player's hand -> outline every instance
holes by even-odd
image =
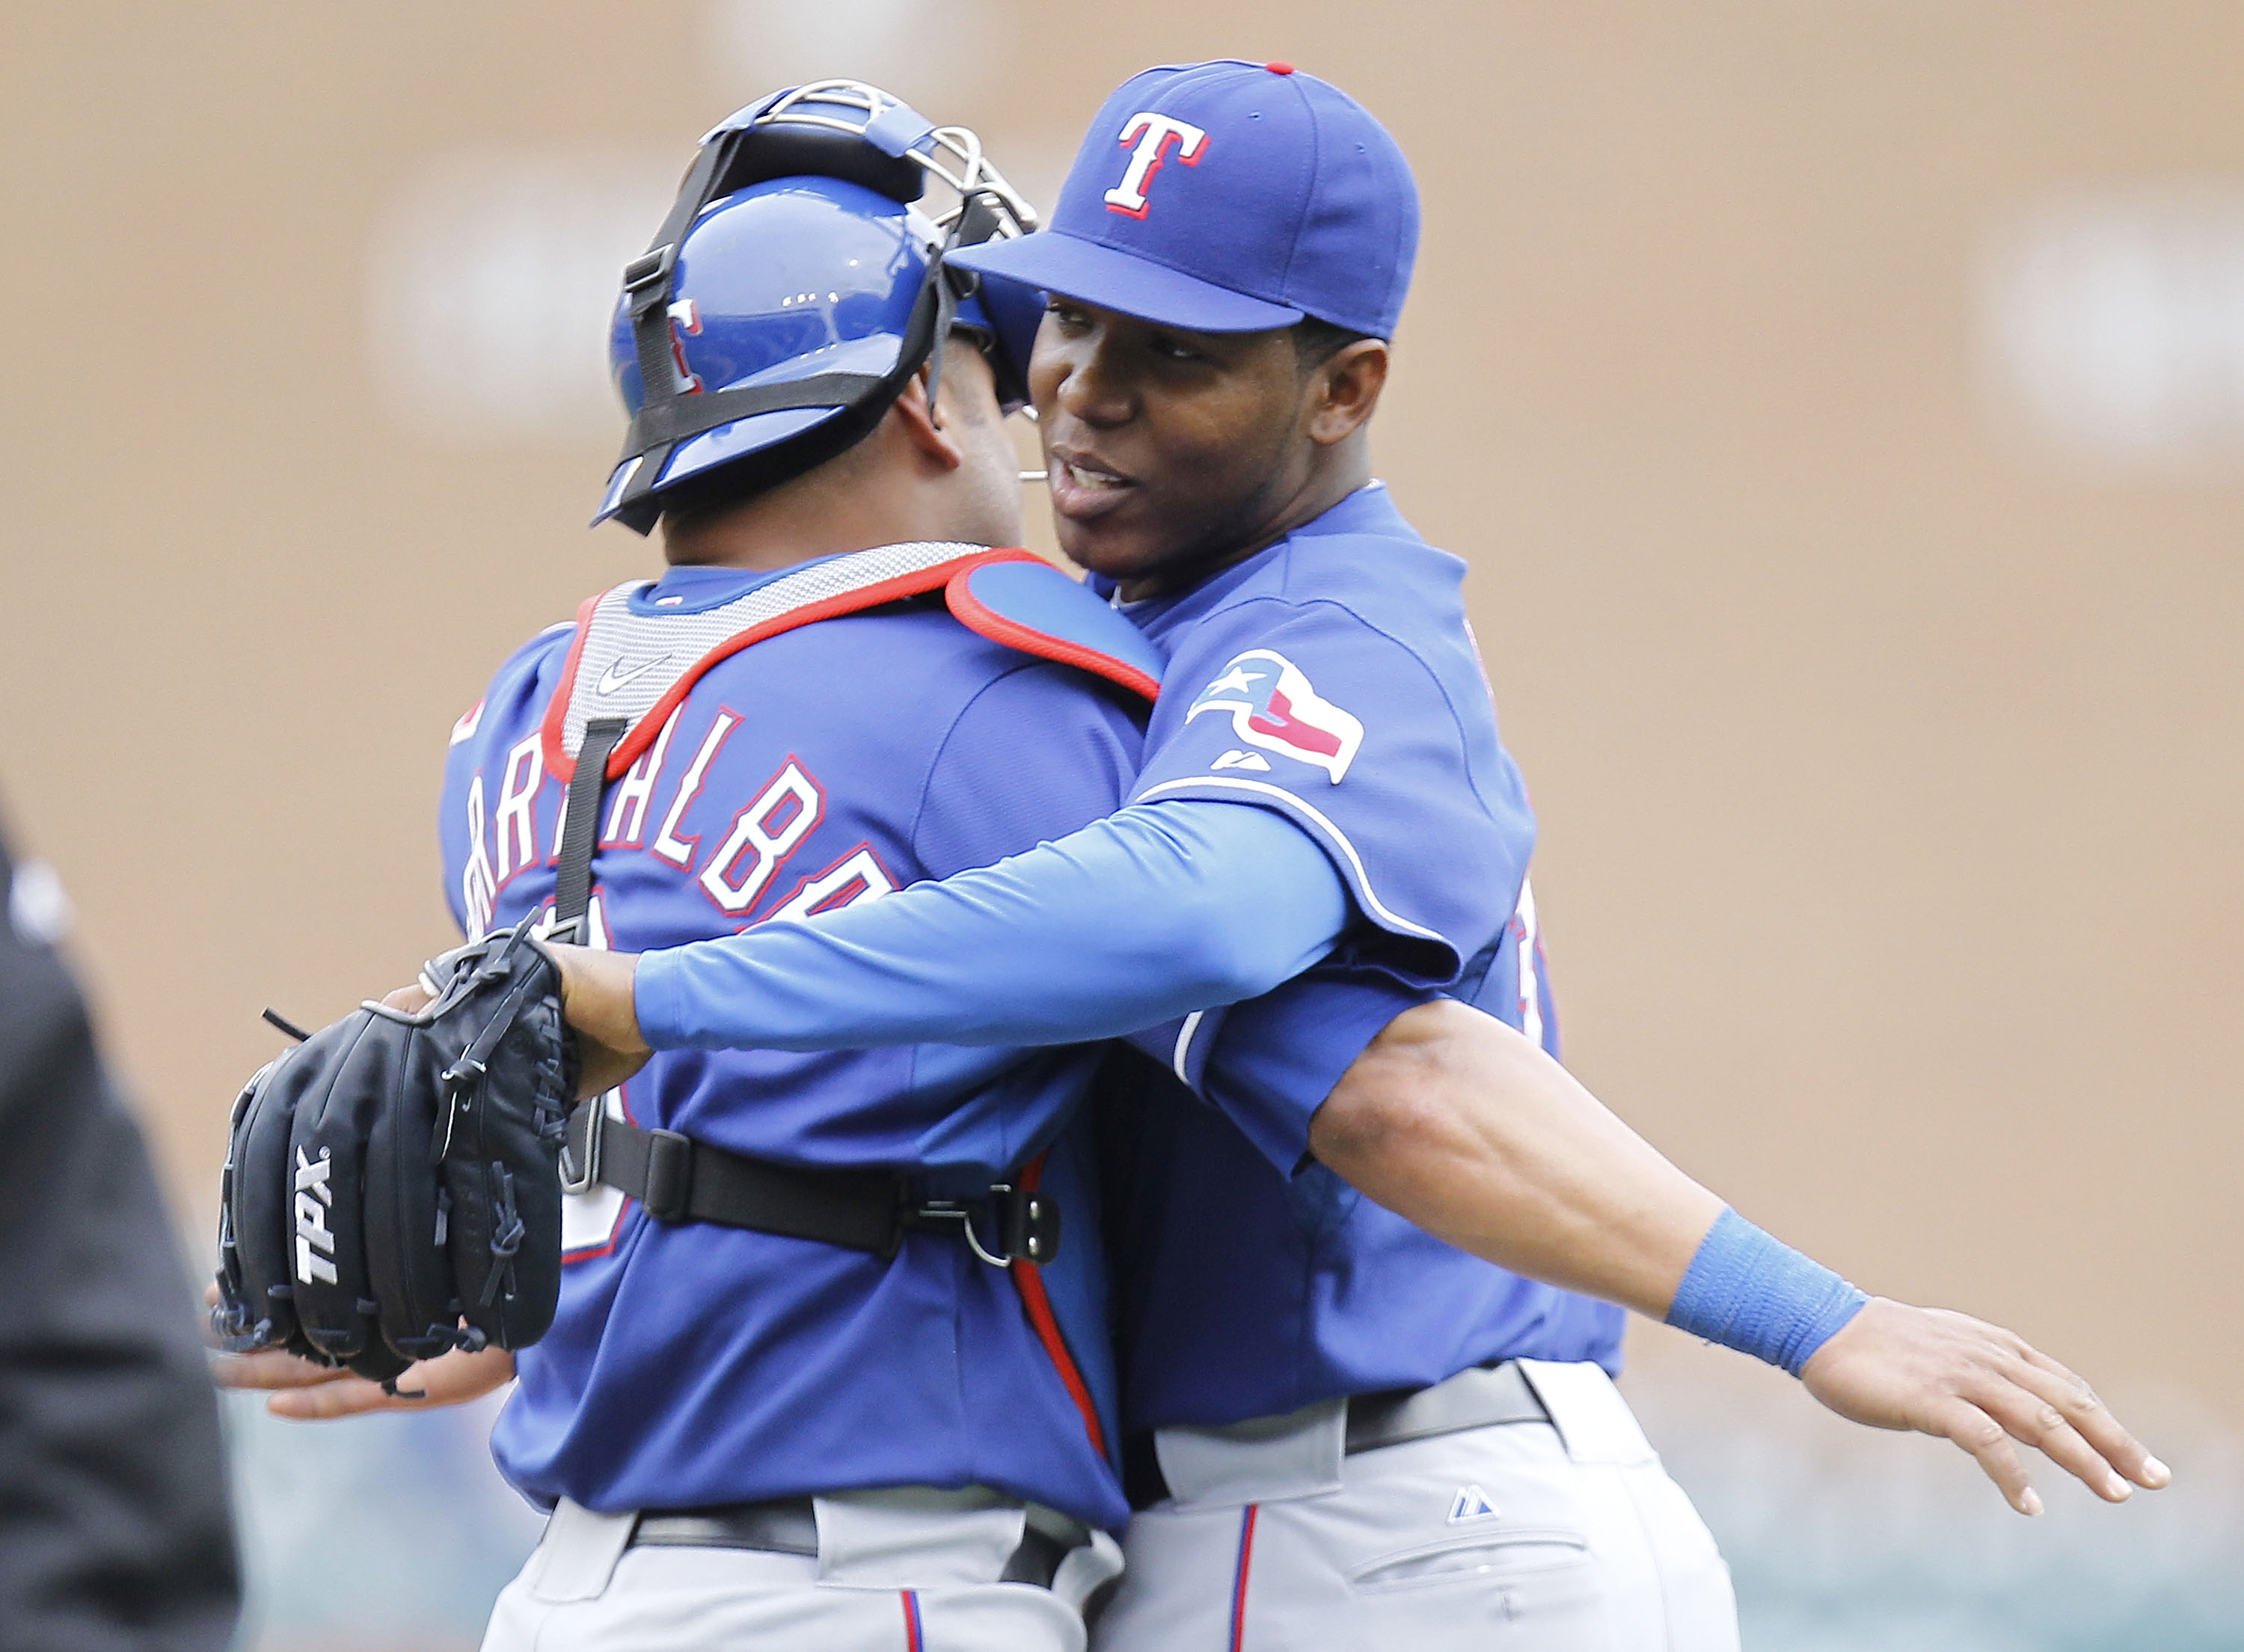
[[[571,945],[549,943],[548,948],[561,970],[564,1020],[578,1035],[580,1062],[578,1098],[589,1100],[619,1084],[643,1068],[652,1054],[643,1037],[636,1017],[634,991],[637,955],[596,950]]]
[[[2134,1485],[2154,1490],[2169,1483],[2172,1473],[2118,1423],[2083,1379],[2008,1331],[1953,1311],[1920,1308],[1876,1297],[1808,1361],[1801,1376],[1811,1394],[1838,1414],[1871,1426],[1917,1431],[1950,1439],[1974,1457],[2015,1509],[2031,1516],[2043,1509],[2014,1441],[2034,1446],[2111,1503],[2124,1501]]]
[[[327,1419],[382,1412],[423,1410],[467,1402],[495,1390],[514,1378],[513,1355],[507,1350],[490,1348],[472,1353],[457,1351],[412,1365],[395,1380],[398,1393],[390,1395],[379,1383],[279,1351],[219,1357],[210,1363],[213,1379],[220,1387],[271,1392],[267,1408],[275,1416],[301,1420]]]
[[[407,1014],[416,1014],[434,1001],[435,995],[424,984],[417,982],[395,990],[384,995],[380,1001],[384,1007]]]

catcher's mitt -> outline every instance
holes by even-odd
[[[574,1053],[562,1021],[559,972],[524,923],[441,958],[425,972],[436,999],[414,1015],[368,1002],[257,1072],[235,1103],[221,1197],[220,1297],[213,1323],[227,1351],[279,1348],[388,1383],[411,1363],[456,1348],[527,1346],[551,1326],[560,1282],[560,1153],[575,1081]]]

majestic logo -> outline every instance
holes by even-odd
[[[1237,656],[1191,705],[1186,720],[1219,711],[1231,714],[1237,738],[1249,745],[1323,767],[1334,785],[1341,782],[1362,742],[1364,726],[1355,716],[1318,696],[1307,676],[1283,656],[1267,650],[1253,650]],[[1213,767],[1243,767],[1246,752],[1219,759]]]
[[[1497,1517],[1498,1511],[1484,1489],[1476,1483],[1460,1488],[1454,1496],[1447,1519],[1449,1524],[1458,1524],[1481,1519]]]
[[[595,686],[596,692],[603,696],[610,696],[670,660],[673,657],[667,653],[626,669],[624,662],[619,660],[605,669]]]
[[[1259,754],[1234,747],[1217,758],[1209,765],[1211,771],[1234,769],[1267,772],[1273,766]]]
[[[333,1198],[328,1181],[332,1166],[330,1150],[323,1148],[318,1161],[311,1161],[300,1146],[295,1151],[294,1210],[296,1257],[295,1276],[299,1283],[337,1283],[337,1273],[334,1262],[335,1237],[324,1220]]]
[[[1195,166],[1206,150],[1208,135],[1205,130],[1164,115],[1144,111],[1132,115],[1121,131],[1119,145],[1133,151],[1120,183],[1103,194],[1108,211],[1142,219],[1148,214],[1147,191],[1152,179],[1172,152],[1181,164]]]

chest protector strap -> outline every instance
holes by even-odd
[[[547,765],[568,784],[557,873],[554,939],[579,938],[589,902],[606,783],[628,769],[707,669],[757,641],[787,630],[942,589],[956,618],[991,641],[1085,670],[1149,700],[1158,692],[1161,658],[1138,631],[1089,591],[1031,553],[950,544],[889,546],[824,562],[760,586],[733,602],[693,614],[644,613],[632,600],[643,588],[637,581],[587,601],[543,728]],[[603,1097],[578,1104],[571,1116],[563,1164],[564,1190],[580,1194],[598,1183],[618,1189],[661,1222],[704,1222],[800,1237],[892,1258],[906,1231],[932,1230],[956,1233],[983,1261],[999,1266],[1050,1262],[1061,1240],[1058,1204],[1036,1189],[1041,1156],[1013,1183],[998,1183],[976,1199],[916,1199],[907,1177],[889,1171],[810,1169],[733,1152],[667,1129],[645,1129],[609,1115]]]
[[[781,576],[728,603],[694,611],[648,611],[635,600],[645,585],[632,581],[586,601],[541,731],[547,772],[570,782],[591,723],[619,717],[625,726],[606,757],[606,779],[618,778],[645,751],[701,676],[731,655],[786,630],[941,590],[953,617],[973,631],[1022,652],[1078,667],[1150,702],[1158,693],[1164,660],[1137,629],[1085,588],[1026,550],[930,543],[882,547],[826,560]]]

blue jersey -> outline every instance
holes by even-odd
[[[605,1102],[612,1114],[731,1150],[799,1164],[902,1169],[933,1197],[968,1195],[1037,1163],[1071,1218],[1054,1264],[995,1269],[943,1231],[908,1233],[895,1259],[742,1229],[656,1222],[612,1189],[571,1198],[561,1306],[550,1335],[518,1356],[519,1383],[492,1436],[502,1471],[537,1503],[567,1497],[594,1510],[693,1507],[891,1484],[989,1485],[1112,1527],[1126,1515],[1107,1458],[1113,1380],[1105,1359],[1097,1228],[1069,1118],[1093,1059],[1082,1050],[917,1047],[826,1054],[665,1052]],[[1079,667],[1031,657],[1021,628],[960,623],[975,603],[936,594],[970,547],[890,547],[763,577],[689,569],[593,600],[578,626],[546,632],[510,657],[454,735],[440,824],[454,914],[471,936],[551,906],[566,779],[585,718],[618,708],[632,720],[610,765],[589,920],[591,944],[638,952],[732,933],[774,918],[824,912],[1006,856],[1112,812],[1137,764],[1139,710]],[[1065,760],[1023,761],[1022,730]]]
[[[1517,1277],[1450,1247],[1360,1196],[1308,1155],[1308,1121],[1348,1064],[1393,1015],[1443,988],[1557,1048],[1526,879],[1534,825],[1518,771],[1503,747],[1462,604],[1463,562],[1426,546],[1375,484],[1273,546],[1186,592],[1125,609],[1168,661],[1132,799],[1226,799],[1279,810],[1322,845],[1362,915],[1328,965],[1252,1002],[1186,1018],[1132,1040],[1169,1073],[1107,1086],[1106,1147],[1116,1162],[1119,1325],[1128,1426],[1211,1425],[1278,1413],[1339,1394],[1433,1384],[1473,1364],[1509,1355],[1618,1365],[1622,1311]]]

